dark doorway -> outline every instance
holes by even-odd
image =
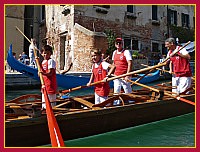
[[[64,70],[65,62],[65,48],[66,36],[61,36],[60,39],[60,70]]]
[[[24,20],[24,33],[29,39],[33,38],[33,29],[34,17],[33,19],[34,13],[34,6],[32,5],[25,5]],[[24,39],[24,51],[28,56],[29,50],[29,49],[30,41],[29,43],[25,37]]]

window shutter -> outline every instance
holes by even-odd
[[[177,11],[174,11],[174,24],[177,25]]]

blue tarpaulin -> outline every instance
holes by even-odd
[[[185,47],[186,49],[189,53],[194,51],[195,49],[195,42],[192,42]],[[181,43],[182,46],[186,44],[187,43]]]

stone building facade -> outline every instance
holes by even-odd
[[[22,30],[24,33],[24,6],[19,7],[13,6],[8,6],[10,7],[5,7],[5,24],[6,28],[5,33],[5,52],[7,52],[11,43],[13,46],[13,51],[14,53],[15,51],[17,58],[23,49],[24,40],[23,35],[22,37],[20,33],[18,33],[15,27],[16,26]],[[5,57],[6,59],[6,55],[5,53]],[[14,12],[16,13],[13,13]]]
[[[47,4],[46,9],[46,22],[45,27],[46,25],[47,31],[45,37],[47,44],[52,45],[54,49],[54,56],[53,56],[57,63],[57,68],[60,70],[67,69],[70,63],[73,62],[73,66],[71,70],[71,71],[82,72],[89,72],[91,68],[90,55],[91,50],[94,48],[100,49],[104,51],[107,49],[107,37],[105,33],[101,32],[92,31],[86,27],[80,24],[76,20],[75,14],[76,11],[75,6],[71,5],[72,6],[54,6],[50,5],[49,7]],[[64,15],[64,11],[68,9],[69,9],[70,14]]]
[[[44,15],[42,15],[42,10],[44,10],[44,6],[38,5],[14,5],[8,4],[4,6],[5,10],[5,52],[7,52],[9,48],[10,44],[12,44],[13,48],[13,50],[16,54],[17,58],[23,51],[28,55],[28,51],[29,44],[30,44],[22,34],[16,30],[16,25],[20,30],[28,39],[35,38],[38,42],[38,47],[40,47],[41,46],[40,41],[42,38],[40,37],[41,33],[40,32],[39,27],[44,24]],[[42,32],[45,32],[42,36],[46,34],[45,29],[46,28],[42,28]],[[6,59],[6,55],[5,53],[5,57]]]
[[[116,35],[116,37],[122,37],[124,42],[124,47],[132,52],[135,50],[140,51],[148,48],[150,52],[156,52],[157,54],[161,54],[164,48],[164,40],[169,36],[171,36],[171,32],[169,29],[169,19],[171,24],[177,24],[177,26],[181,26],[181,19],[183,13],[191,15],[188,22],[193,23],[194,11],[194,6],[188,6],[148,5],[147,6],[141,5],[88,5],[64,5],[54,6],[50,6],[46,6],[46,22],[47,32],[46,36],[50,44],[53,44],[55,51],[55,58],[58,64],[58,69],[66,69],[70,62],[74,63],[72,71],[86,72],[90,71],[91,66],[90,59],[90,52],[92,48],[98,48],[103,50],[107,50],[107,44],[105,32],[106,28],[112,30]],[[190,28],[194,28],[193,24],[190,24]],[[178,12],[176,16],[174,12]]]
[[[159,54],[163,53],[164,47],[164,42],[167,37],[173,36],[169,25],[184,26],[182,27],[193,29],[195,28],[195,5],[46,5],[28,6],[24,6],[13,6],[16,7],[20,7],[21,10],[18,15],[21,15],[23,21],[23,13],[25,14],[28,10],[33,19],[32,22],[27,25],[24,17],[24,23],[20,22],[21,23],[16,22],[29,37],[34,36],[38,41],[39,49],[45,42],[53,47],[54,51],[53,58],[56,60],[58,72],[60,70],[67,69],[69,64],[73,62],[72,72],[89,72],[91,68],[90,55],[91,48],[98,48],[105,52],[108,47],[108,40],[104,30],[111,30],[118,37],[122,37],[124,43],[124,47],[133,53],[134,50],[141,51],[148,49],[147,56],[153,54],[152,52]],[[19,35],[19,32],[18,35],[11,36],[7,39],[7,43],[15,37],[16,39]],[[30,25],[34,26],[32,30],[33,34],[28,33],[27,29],[30,29]],[[10,25],[12,25],[12,22],[7,22],[6,29],[10,29]],[[18,49],[27,49],[27,43],[24,39],[24,47]],[[6,8],[6,15],[10,10]],[[12,19],[6,16],[6,20],[10,20]],[[10,35],[9,30],[5,31]],[[10,11],[11,16],[14,14]],[[29,7],[34,9],[27,9]],[[23,38],[21,42],[23,44]],[[136,63],[141,64],[138,62],[134,62]]]

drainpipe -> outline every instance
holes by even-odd
[[[170,18],[169,13],[169,9],[167,4],[167,35],[169,39],[169,36],[170,30],[169,25],[169,16]]]
[[[71,60],[73,63],[74,59],[74,38],[75,40],[74,35],[74,28],[75,24],[74,20],[75,12],[74,14],[75,9],[75,5],[72,5],[70,6],[71,10],[71,17],[70,15],[71,19],[71,22],[72,20],[71,24],[70,28],[71,26],[71,34],[70,32],[71,36],[71,51],[70,49],[71,52],[72,60]],[[72,70],[74,70],[73,66],[72,65]]]
[[[40,43],[41,41],[39,33],[39,27],[40,23],[39,16],[40,18],[41,8],[43,6],[34,6],[34,24],[33,22],[34,26],[34,30],[33,28],[35,34],[36,35],[32,37],[35,37],[37,40],[37,47],[40,48],[41,46],[40,47],[41,44]]]

